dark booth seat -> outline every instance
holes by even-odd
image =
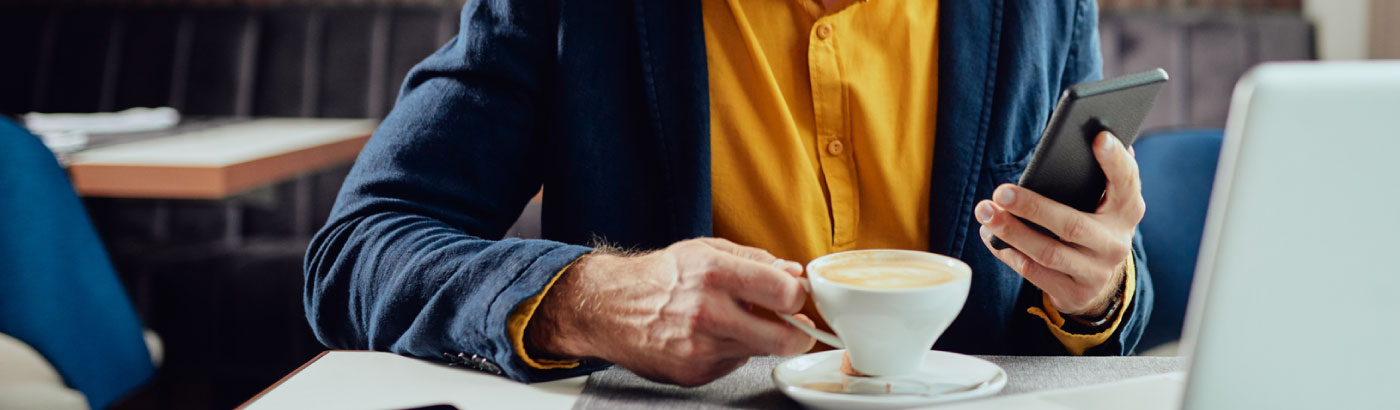
[[[0,113],[111,111],[140,106],[174,106],[189,116],[381,117],[388,112],[408,69],[456,34],[459,6],[287,6],[265,7],[71,6],[0,5],[0,34],[4,34],[6,61],[0,68]]]
[[[0,65],[0,113],[112,111],[141,106],[173,106],[188,116],[382,117],[389,112],[406,71],[456,34],[460,4],[325,6],[308,5],[255,7],[85,6],[78,2],[9,4],[0,4],[0,51],[7,57]],[[168,200],[121,198],[84,198],[84,204],[140,317],[165,340],[166,359],[153,386],[119,405],[137,408],[232,408],[321,351],[301,312],[301,259],[309,236],[325,221],[348,166],[338,166],[221,200]]]

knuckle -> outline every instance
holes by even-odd
[[[1040,276],[1049,273],[1049,268],[1042,264],[1031,262],[1028,267],[1026,271],[1033,275]]]
[[[1052,246],[1047,246],[1038,251],[1036,259],[1043,265],[1047,267],[1058,267],[1064,257],[1063,252],[1059,246],[1050,245]]]
[[[729,278],[733,276],[730,270],[717,255],[708,253],[701,258],[700,259],[700,264],[708,274],[706,275],[713,275],[715,280],[721,280]]]
[[[777,282],[777,288],[774,294],[786,309],[789,312],[779,312],[782,313],[791,313],[800,309],[802,301],[798,291],[799,287],[795,279],[786,278]]]
[[[1035,267],[1037,266],[1035,262],[1029,258],[1023,258],[1020,258],[1015,270],[1019,272],[1023,275],[1031,275],[1039,272],[1034,271]]]
[[[1125,240],[1113,241],[1109,250],[1114,257],[1115,263],[1122,262],[1117,260],[1126,257],[1131,251],[1132,247],[1130,238],[1129,240]]]
[[[687,314],[685,321],[687,332],[693,334],[698,333],[707,328],[712,320],[703,308],[696,308]]]
[[[718,319],[715,315],[714,310],[706,303],[703,302],[696,305],[694,309],[690,311],[687,320],[689,329],[692,334],[699,333],[699,331],[712,328],[717,325]]]
[[[1069,219],[1066,223],[1061,236],[1064,240],[1071,242],[1078,243],[1083,241],[1088,233],[1089,227],[1087,218],[1077,217]]]
[[[706,264],[711,266],[705,266],[701,274],[702,282],[706,288],[718,288],[726,280],[724,272],[716,268],[710,264]]]
[[[673,356],[684,360],[688,360],[695,356],[696,349],[696,342],[690,339],[686,339],[674,343],[671,349]]]
[[[1135,221],[1140,221],[1145,216],[1146,208],[1146,202],[1139,194],[1130,202],[1130,216],[1132,216]]]

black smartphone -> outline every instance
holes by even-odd
[[[1095,212],[1106,189],[1106,177],[1092,150],[1092,142],[1101,131],[1110,131],[1126,146],[1131,146],[1142,122],[1153,104],[1160,89],[1168,80],[1167,72],[1159,68],[1154,70],[1071,86],[1063,92],[1031,157],[1017,185],[1084,212]],[[994,249],[1006,249],[1012,246],[994,236],[990,241]],[[1058,237],[1046,229],[1021,219],[1030,227],[1057,239]]]

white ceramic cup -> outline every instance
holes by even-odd
[[[870,376],[889,376],[915,373],[920,369],[924,355],[957,316],[965,302],[970,286],[971,268],[959,259],[921,251],[876,249],[834,253],[817,258],[807,265],[804,285],[813,296],[820,314],[836,333],[835,335],[813,328],[795,320],[789,315],[780,315],[785,320],[823,342],[834,347],[847,349],[853,369]],[[823,268],[838,262],[844,264],[856,260],[868,260],[874,263],[908,261],[926,265],[931,264],[953,275],[952,279],[935,285],[895,288],[872,288],[836,282],[823,277]]]

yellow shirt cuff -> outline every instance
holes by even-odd
[[[1125,281],[1123,301],[1109,327],[1100,333],[1092,334],[1077,334],[1068,332],[1063,329],[1065,320],[1053,306],[1050,301],[1049,296],[1043,294],[1043,307],[1028,307],[1028,312],[1044,320],[1050,331],[1066,348],[1070,354],[1078,356],[1090,349],[1107,341],[1120,325],[1134,297],[1136,284],[1135,262],[1131,254],[1126,261],[1125,270]]]
[[[571,262],[558,272],[554,276],[539,293],[520,303],[508,317],[507,328],[508,335],[511,339],[516,354],[526,364],[536,369],[546,370],[553,369],[567,369],[577,367],[580,363],[576,360],[559,360],[537,359],[530,357],[525,346],[524,337],[527,326],[545,295],[558,279],[575,263]]]

